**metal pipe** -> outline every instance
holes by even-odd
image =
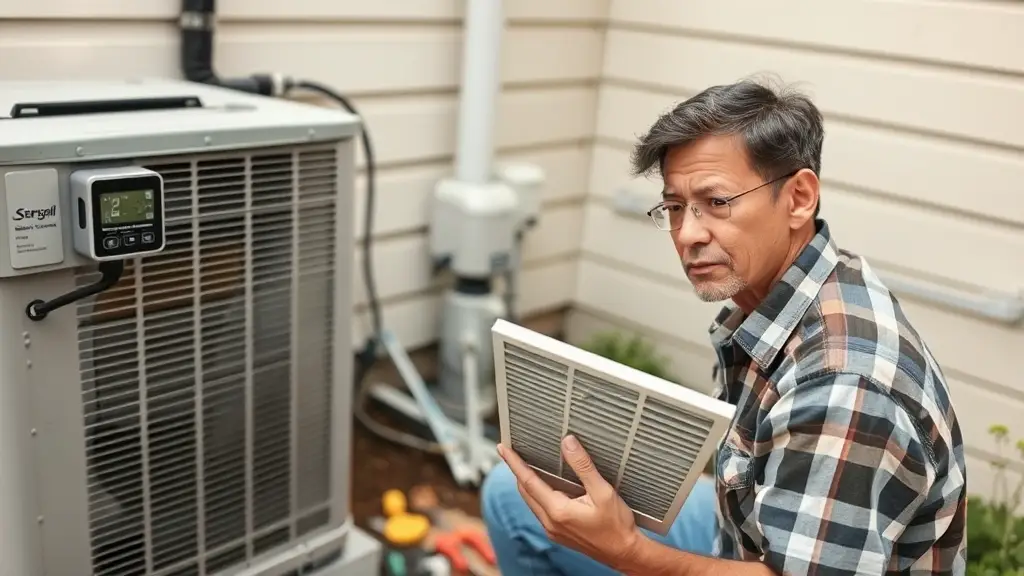
[[[398,340],[390,331],[384,330],[381,335],[381,341],[403,380],[420,407],[435,438],[444,448],[444,455],[457,482],[461,485],[476,481],[478,474],[468,466],[460,454],[462,447],[454,438],[450,422],[436,402],[415,366]]]
[[[469,0],[466,5],[462,62],[462,75],[458,121],[456,161],[456,180],[468,183],[485,183],[491,181],[493,164],[497,101],[501,84],[500,77],[501,45],[504,27],[503,0]]]
[[[986,293],[976,293],[944,287],[900,275],[895,273],[876,269],[876,272],[893,292],[910,296],[924,301],[1005,325],[1016,325],[1024,321],[1024,297],[992,292]]]
[[[390,386],[378,385],[371,387],[369,394],[375,399],[409,418],[424,424],[428,422],[426,417],[414,398],[398,389]],[[475,444],[477,453],[484,456],[481,463],[486,467],[481,470],[485,472],[497,462],[498,457],[496,453],[497,443],[484,436],[472,437],[465,428],[456,422],[450,422],[449,427],[450,432],[461,442]]]
[[[478,345],[472,332],[468,332],[464,337],[462,354],[465,402],[465,418],[467,434],[472,438],[483,437],[482,419],[479,410],[479,375],[477,364]],[[477,470],[481,456],[477,449],[477,444],[470,441],[467,445],[468,459]]]
[[[275,78],[266,74],[257,74],[239,78],[222,78],[217,75],[212,66],[216,9],[215,0],[183,0],[179,23],[181,33],[180,66],[185,79],[194,82],[209,84],[251,93],[266,95],[273,95],[278,90]]]

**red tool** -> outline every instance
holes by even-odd
[[[469,570],[469,562],[463,554],[461,549],[462,545],[468,545],[478,553],[490,564],[496,564],[496,556],[485,534],[478,530],[470,529],[461,529],[437,535],[434,539],[434,545],[436,552],[442,554],[448,558],[453,568],[461,573]]]

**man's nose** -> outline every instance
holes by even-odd
[[[689,205],[683,212],[681,227],[675,231],[675,241],[681,247],[687,247],[699,244],[707,244],[710,240],[710,233],[703,221],[704,219],[696,215]]]

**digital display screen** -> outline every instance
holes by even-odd
[[[104,193],[100,195],[100,203],[101,225],[105,227],[132,224],[154,220],[154,196],[152,190],[135,190],[131,191]]]

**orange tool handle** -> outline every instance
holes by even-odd
[[[473,531],[467,531],[460,535],[463,541],[470,546],[485,559],[488,563],[492,565],[496,563],[496,556],[485,534],[475,530]]]
[[[489,542],[484,534],[475,530],[459,530],[439,535],[435,539],[435,550],[450,559],[453,568],[458,571],[466,571],[470,566],[461,551],[461,546],[465,544],[470,546],[486,560],[491,565],[496,564],[496,556]]]
[[[453,534],[442,534],[435,537],[434,546],[437,552],[448,558],[454,571],[465,572],[468,568],[468,562],[461,552],[461,546],[462,542]]]

